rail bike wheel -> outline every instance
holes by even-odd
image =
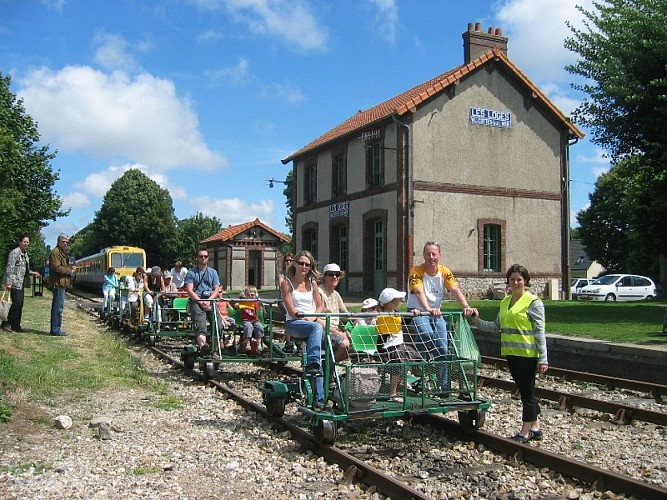
[[[463,428],[465,432],[473,432],[481,428],[485,421],[486,409],[476,409],[474,410],[462,411],[458,412],[458,419],[460,424]]]
[[[283,398],[273,398],[267,397],[265,400],[265,406],[268,414],[274,417],[279,418],[283,416],[285,411],[286,404],[286,400]]]
[[[311,426],[311,429],[316,441],[321,444],[332,444],[336,441],[337,435],[337,426],[335,421],[325,420],[319,420]]]

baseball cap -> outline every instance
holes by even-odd
[[[381,293],[378,299],[380,304],[385,305],[395,299],[402,299],[406,296],[406,292],[401,292],[393,288],[385,288]]]
[[[373,298],[368,298],[363,301],[361,305],[361,309],[368,309],[374,307],[378,305],[378,301]]]

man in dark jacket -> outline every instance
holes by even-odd
[[[30,243],[30,239],[28,233],[22,233],[18,239],[18,246],[9,253],[5,274],[5,287],[9,290],[12,303],[8,314],[7,321],[3,321],[1,326],[3,330],[10,332],[12,331],[19,332],[23,331],[21,324],[24,299],[24,288],[30,287],[30,276],[39,276],[38,272],[30,270],[30,262],[27,250]]]
[[[56,336],[66,336],[67,334],[61,329],[62,321],[62,315],[64,307],[65,293],[66,289],[71,286],[72,275],[76,270],[76,266],[70,264],[68,253],[68,236],[61,233],[58,237],[57,246],[51,252],[49,259],[49,280],[53,285],[53,296],[51,312],[51,319],[50,334]]]

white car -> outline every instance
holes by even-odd
[[[570,291],[572,299],[576,299],[581,289],[582,288],[592,283],[594,281],[584,278],[572,278],[570,284]]]
[[[624,274],[609,274],[601,277],[594,281],[590,284],[581,288],[577,296],[578,300],[599,301],[630,301],[649,300],[656,297],[656,287],[653,281],[649,278],[641,276]]]

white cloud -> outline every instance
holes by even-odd
[[[65,210],[70,209],[85,208],[90,205],[90,199],[84,193],[74,192],[69,194],[62,197],[62,205]]]
[[[591,171],[596,179],[600,177],[602,175],[609,172],[610,168],[608,167],[595,167],[591,169]]]
[[[100,32],[95,35],[94,43],[98,45],[94,57],[94,61],[102,67],[108,70],[121,70],[134,72],[138,70],[139,66],[134,57],[127,53],[129,42],[120,36]]]
[[[154,181],[162,188],[168,190],[173,199],[187,199],[187,193],[184,188],[172,184],[164,173],[160,172],[152,172],[150,168],[144,165],[137,164],[112,165],[103,171],[89,174],[82,182],[74,184],[73,187],[93,196],[101,198],[105,195],[115,180],[119,178],[127,171],[131,169],[136,169],[141,171],[150,179]]]
[[[586,163],[599,164],[604,165],[608,169],[610,162],[609,158],[604,150],[600,148],[595,148],[593,156],[579,155],[576,156],[576,162]]]
[[[222,223],[223,227],[250,221],[256,218],[268,220],[273,212],[273,202],[270,200],[262,200],[252,203],[237,198],[215,199],[206,196],[192,197],[187,201],[192,205],[194,214],[198,212],[211,217],[216,216]]]
[[[132,76],[118,70],[108,74],[86,66],[68,66],[57,72],[45,67],[30,70],[28,74],[18,80],[21,88],[17,95],[25,100],[26,111],[39,123],[41,136],[47,142],[57,144],[58,149],[68,153],[82,151],[98,158],[138,162],[156,169],[167,169],[179,167],[193,167],[205,170],[212,170],[226,166],[227,161],[220,153],[210,150],[198,128],[198,118],[190,101],[177,95],[172,81],[155,77],[145,72]]]
[[[249,68],[249,62],[246,58],[240,57],[237,65],[230,67],[207,71],[206,76],[215,81],[227,81],[237,85],[246,84],[252,77]]]
[[[42,0],[42,4],[46,6],[47,8],[48,9],[56,11],[58,14],[62,14],[64,9],[65,4],[65,0]]]
[[[218,40],[223,38],[225,36],[221,32],[214,30],[207,30],[199,35],[197,38],[198,42],[203,43],[207,43],[214,42]]]
[[[397,26],[399,21],[398,10],[395,0],[369,0],[371,4],[375,5],[378,10],[375,21],[381,36],[389,42],[393,43],[396,38]]]
[[[284,40],[289,44],[301,50],[321,50],[326,48],[327,35],[325,31],[318,23],[316,19],[310,11],[307,3],[301,0],[224,0],[224,4],[236,21],[246,24],[253,33],[277,37]],[[199,0],[197,3],[208,8],[213,8],[219,3]]]
[[[500,4],[496,17],[501,23],[505,36],[509,36],[508,53],[511,59],[533,80],[541,86],[546,82],[568,82],[572,79],[564,69],[564,65],[572,63],[576,60],[577,55],[564,49],[564,40],[572,33],[565,24],[566,19],[576,26],[581,26],[582,15],[575,7],[579,4],[588,10],[592,5],[592,0],[506,0]]]
[[[303,101],[305,97],[300,90],[288,84],[282,84],[277,83],[273,84],[267,85],[261,90],[261,96],[265,98],[280,98],[285,100],[292,105],[296,105]]]

